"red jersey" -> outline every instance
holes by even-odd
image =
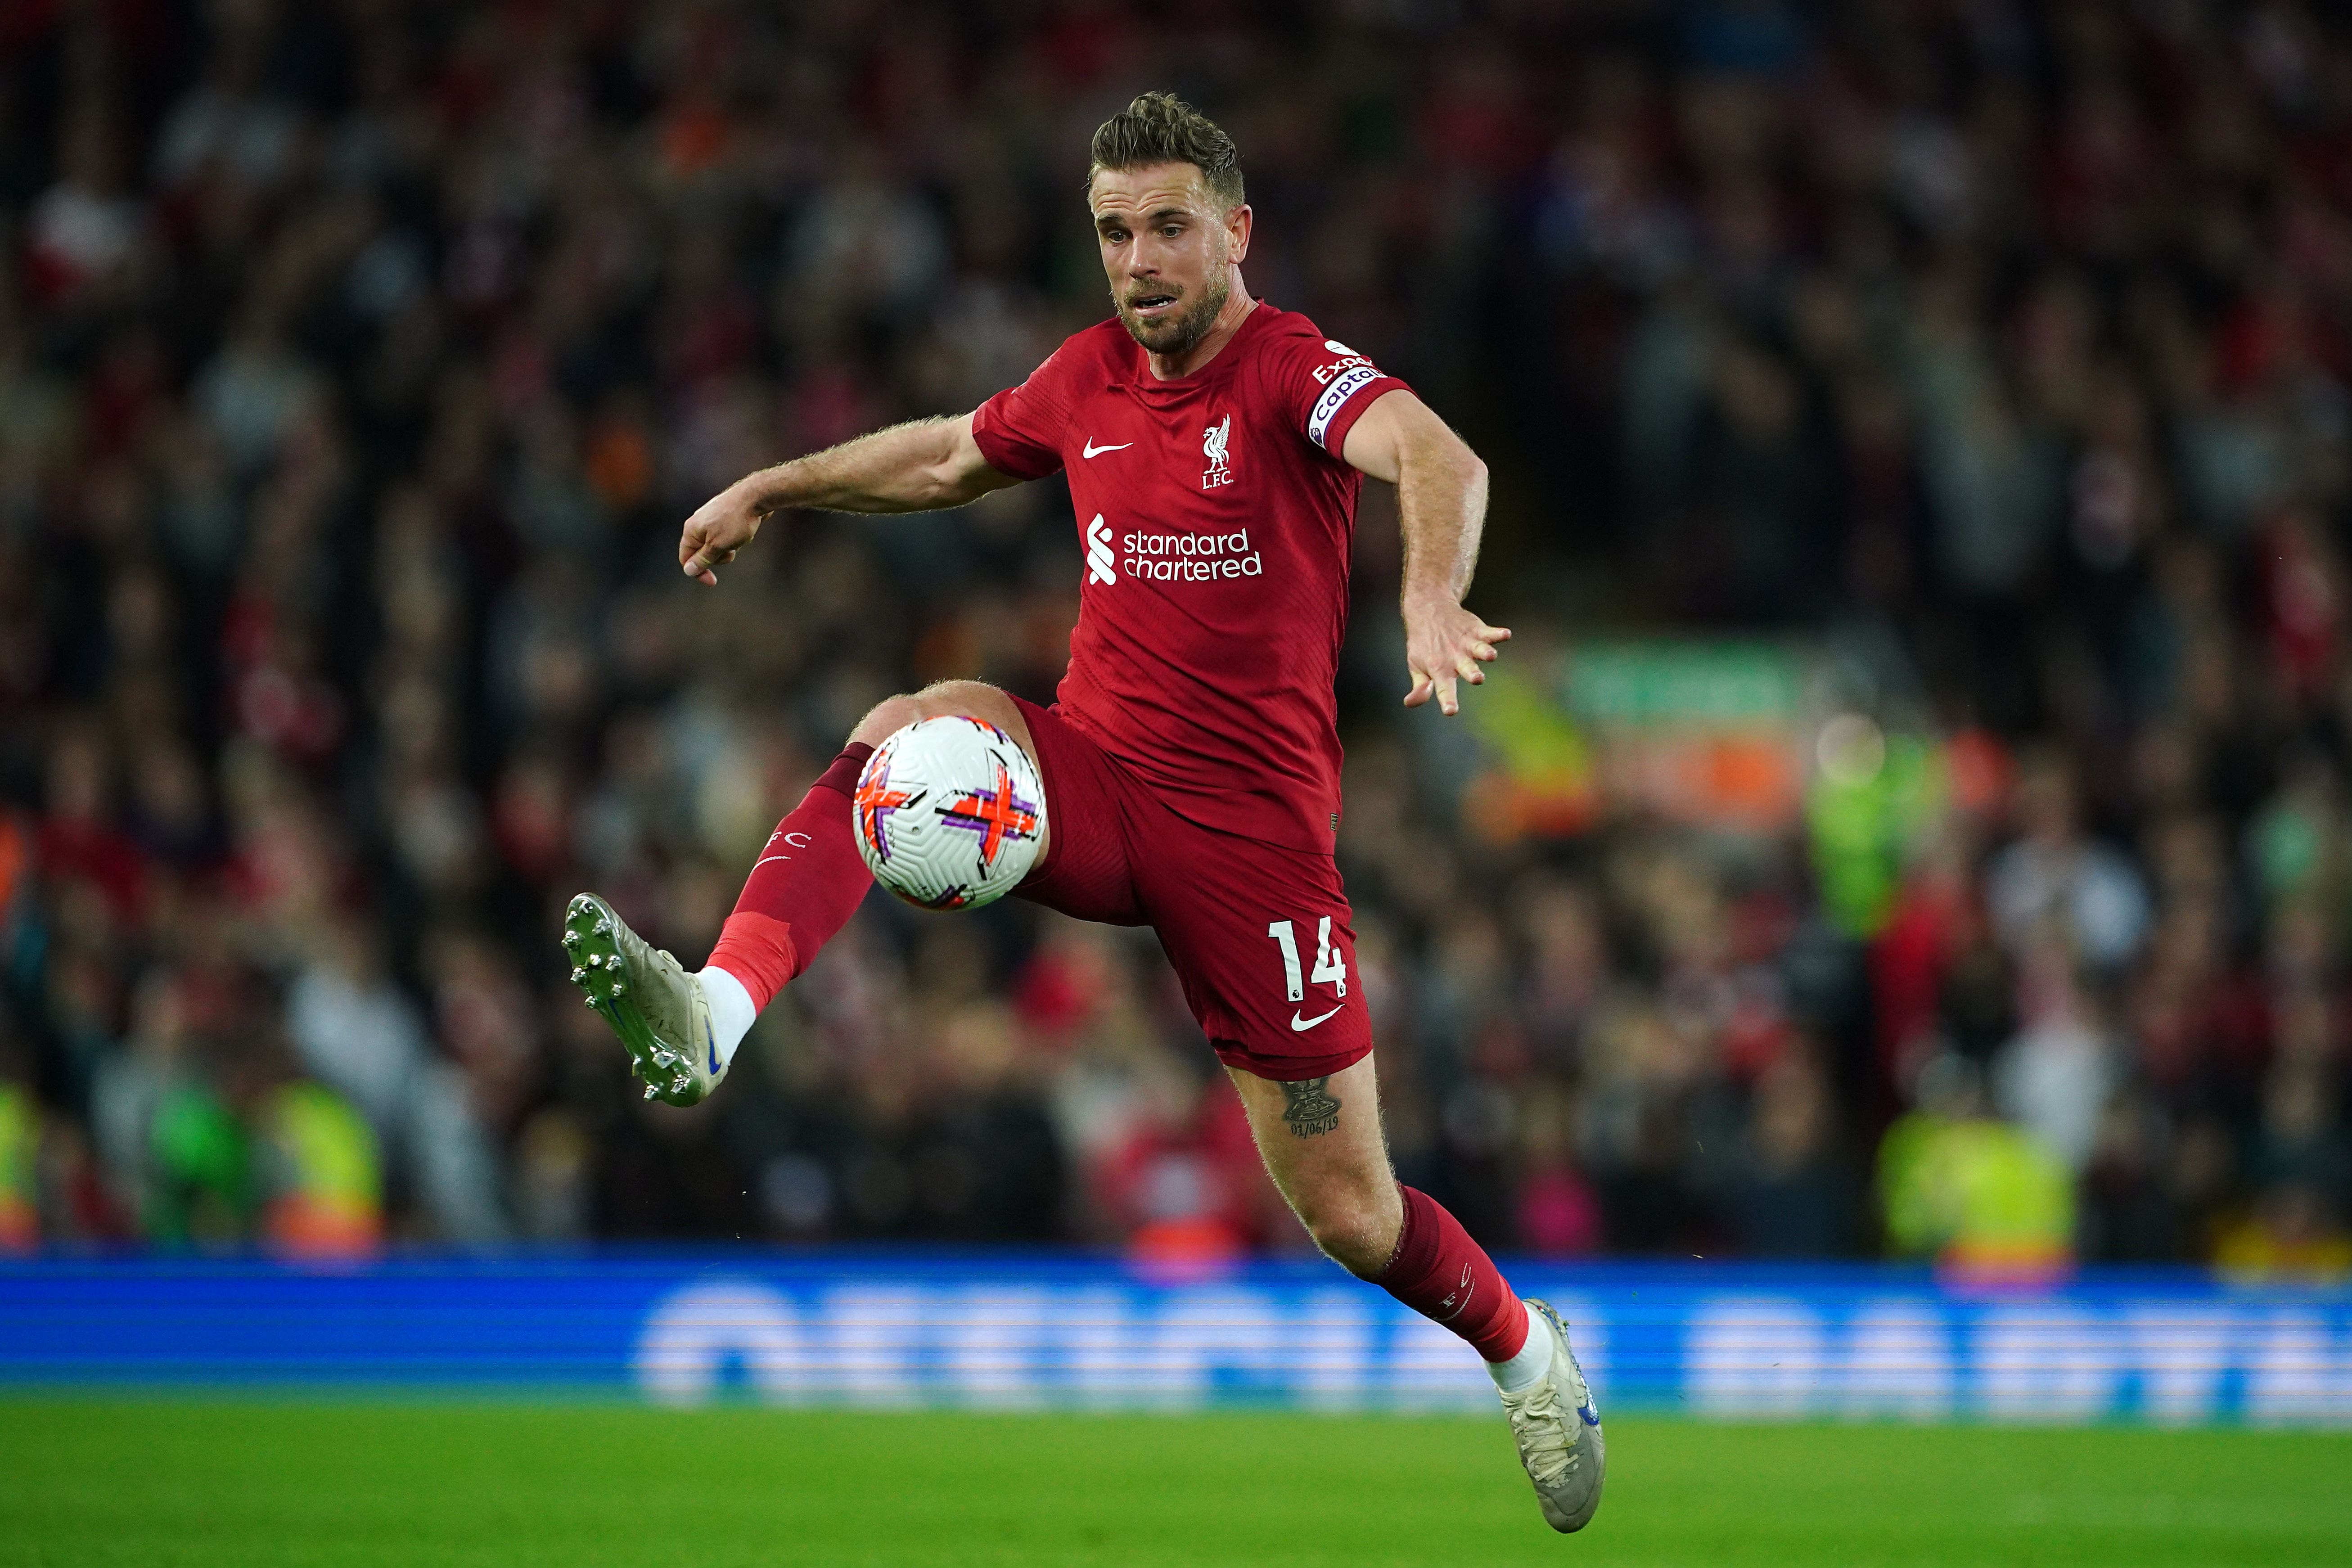
[[[1340,761],[1334,685],[1346,620],[1351,540],[1361,476],[1340,458],[1347,431],[1381,395],[1404,385],[1296,313],[1258,302],[1218,355],[1192,375],[1163,382],[1116,318],[1073,335],[1021,385],[992,396],[974,414],[973,437],[992,468],[1025,480],[1066,468],[1087,564],[1069,666],[1057,691],[1059,710],[1185,816],[1213,829],[1328,854],[1338,825]]]

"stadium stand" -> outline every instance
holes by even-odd
[[[1139,87],[1173,86],[1234,131],[1259,217],[1252,284],[1410,380],[1483,450],[1497,479],[1479,607],[1523,632],[1465,731],[1399,710],[1393,510],[1367,496],[1342,713],[1351,757],[1342,836],[1399,1167],[1493,1247],[1542,1254],[1947,1255],[1999,1268],[2144,1258],[2340,1276],[2352,1263],[2345,957],[2352,929],[2352,668],[2344,533],[2352,491],[2352,35],[2305,5],[1531,4],[1198,5],[1181,20],[1088,5],[55,2],[0,13],[0,1247],[109,1241],[335,1253],[404,1242],[655,1237],[1080,1241],[1183,1257],[1303,1247],[1151,942],[1013,904],[940,921],[876,900],[760,1027],[723,1095],[691,1113],[640,1105],[606,1031],[570,996],[552,937],[563,899],[592,884],[690,963],[708,951],[751,854],[867,703],[919,679],[977,675],[1043,700],[1061,669],[1082,561],[1051,484],[939,517],[780,519],[716,594],[678,580],[678,521],[738,472],[899,418],[971,407],[1103,310],[1077,190],[1087,132]],[[1788,693],[1761,752],[1605,707],[1591,671],[1673,681],[1712,658]]]

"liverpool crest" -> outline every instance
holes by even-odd
[[[1203,453],[1209,465],[1203,475],[1202,487],[1205,489],[1232,483],[1233,478],[1229,464],[1229,444],[1231,417],[1229,413],[1221,423],[1206,427],[1203,434]]]

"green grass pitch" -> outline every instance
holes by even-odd
[[[782,1413],[735,1407],[683,1414],[612,1405],[67,1396],[0,1400],[0,1565],[1417,1565],[1577,1562],[1593,1564],[2314,1564],[2352,1563],[2352,1435],[1808,1426],[1731,1426],[1627,1418],[1611,1422],[1612,1467],[1606,1502],[1591,1530],[1564,1541],[1542,1526],[1500,1421],[1236,1415],[1196,1417],[1012,1416]]]

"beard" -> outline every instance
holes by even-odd
[[[1113,297],[1118,316],[1131,337],[1150,353],[1168,356],[1182,356],[1207,336],[1231,295],[1230,268],[1222,266],[1214,269],[1213,280],[1203,287],[1199,298],[1189,306],[1152,321],[1140,321],[1133,312],[1127,298]],[[1161,285],[1139,291],[1138,297],[1171,293],[1181,304],[1184,290]]]

